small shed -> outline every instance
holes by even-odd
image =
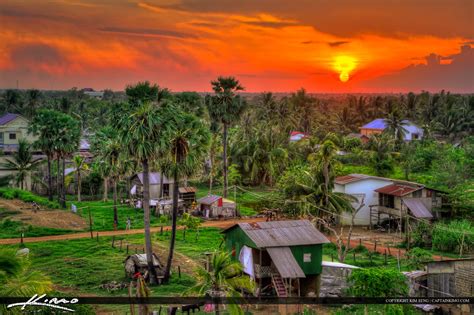
[[[184,204],[185,207],[188,208],[195,202],[196,202],[196,193],[197,189],[194,187],[179,187],[179,198],[183,200]]]
[[[268,294],[273,295],[272,288],[278,297],[297,296],[319,296],[320,276],[322,272],[322,245],[330,241],[307,220],[290,220],[288,221],[276,221],[235,224],[222,232],[225,236],[225,245],[232,253],[233,258],[240,261],[244,267],[244,272],[254,279],[258,285],[258,295]]]
[[[234,201],[227,199],[217,195],[210,194],[197,200],[198,206],[198,210],[199,214],[207,218],[220,217],[236,217],[236,205]]]
[[[124,260],[124,264],[125,272],[127,277],[132,278],[139,271],[146,279],[148,275],[148,271],[147,258],[146,254],[135,254],[129,256]],[[164,266],[160,261],[157,255],[153,253],[153,264],[157,273],[158,277],[162,277],[164,274]]]

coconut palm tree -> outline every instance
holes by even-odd
[[[408,121],[401,118],[397,111],[392,111],[394,112],[389,113],[387,118],[384,120],[386,127],[383,132],[393,137],[398,146],[402,144],[408,131],[405,127],[408,125]]]
[[[77,195],[77,201],[80,202],[81,200],[81,191],[82,175],[90,170],[89,166],[86,162],[85,158],[79,155],[75,155],[72,160],[74,168],[74,173],[76,173],[77,179],[77,189],[76,187]]]
[[[195,171],[201,167],[203,160],[208,148],[210,137],[208,128],[198,119],[195,116],[184,113],[175,109],[169,112],[172,116],[167,117],[164,138],[168,145],[164,147],[164,158],[171,162],[170,166],[170,170],[173,175],[173,190],[172,197],[173,201],[172,222],[172,230],[169,253],[164,278],[165,282],[169,280],[176,236],[178,204],[178,195],[179,181],[181,177],[192,175]]]
[[[163,110],[151,103],[147,102],[131,108],[130,112],[126,113],[119,121],[115,122],[119,135],[124,147],[128,149],[128,155],[133,158],[142,165],[143,171],[143,200],[144,216],[145,238],[145,246],[150,283],[157,284],[156,271],[153,265],[152,256],[153,251],[152,247],[150,227],[150,199],[149,184],[150,162],[158,156],[158,149],[160,145],[164,146],[165,139],[162,136]]]
[[[223,193],[224,197],[227,197],[227,190],[228,182],[227,178],[228,168],[227,150],[228,146],[228,129],[231,124],[238,120],[245,108],[246,104],[243,98],[235,93],[245,89],[235,77],[225,77],[219,76],[216,81],[211,81],[211,85],[216,95],[206,97],[206,103],[211,120],[222,124],[223,128],[223,181],[224,189]]]
[[[253,293],[255,289],[255,284],[251,278],[243,274],[243,268],[240,262],[232,261],[229,253],[223,252],[214,252],[211,258],[210,271],[200,267],[196,270],[196,276],[197,284],[191,288],[188,292],[193,292],[203,296],[208,295],[212,297],[237,297],[241,296],[241,291],[244,290]],[[242,312],[238,304],[229,304],[230,314],[239,314]],[[219,308],[216,304],[216,314],[219,314]]]
[[[34,158],[31,149],[31,145],[24,139],[19,140],[18,150],[13,153],[12,157],[6,157],[4,162],[3,167],[9,170],[15,171],[14,177],[15,179],[16,185],[18,185],[20,189],[26,189],[25,181],[31,176],[32,172],[38,167],[41,162],[41,158]]]
[[[27,256],[15,253],[15,250],[3,248],[4,249],[0,249],[0,295],[9,297],[26,296],[30,297],[36,294],[41,295],[49,292],[53,290],[53,285],[50,279],[31,266],[31,262]],[[0,306],[0,313],[17,314],[10,308],[8,311]],[[18,310],[18,314],[22,313]]]

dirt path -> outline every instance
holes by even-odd
[[[37,242],[56,241],[77,239],[86,238],[90,238],[90,232],[83,232],[79,233],[76,233],[60,235],[45,236],[39,237],[27,237],[23,239],[25,243]],[[237,223],[250,222],[257,222],[264,221],[266,218],[252,218],[250,219],[233,220],[211,221],[207,221],[202,224],[202,227],[211,227],[222,228],[224,229],[233,225]],[[141,229],[133,229],[131,230],[105,231],[94,231],[93,233],[94,237],[98,232],[100,237],[107,236],[115,236],[126,235],[143,234],[145,230]],[[13,238],[9,239],[0,239],[0,245],[16,244],[20,243],[20,238]],[[161,228],[159,227],[152,227],[151,230],[152,233],[159,232]],[[170,230],[170,226],[163,228],[164,232]],[[179,226],[178,229],[182,229]]]
[[[389,246],[381,242],[377,242],[377,244],[373,241],[368,241],[356,238],[357,239],[351,238],[350,247],[353,248],[362,245],[372,252],[377,252],[384,255],[386,251],[388,255],[396,257],[399,255],[403,257],[407,254],[405,249],[396,248],[394,243],[394,246]],[[433,255],[432,258],[437,261],[444,260],[448,260],[451,258],[437,255]],[[327,236],[332,243],[336,244],[336,238],[333,236]],[[345,243],[348,241],[345,239]]]
[[[85,220],[79,216],[68,211],[46,209],[41,206],[39,210],[34,208],[32,204],[15,199],[11,200],[4,199],[0,199],[0,208],[6,209],[7,212],[3,218],[8,218],[15,221],[18,221],[36,226],[60,229],[75,230],[83,230],[88,227]]]

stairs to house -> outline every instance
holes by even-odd
[[[280,275],[281,274],[272,274],[272,282],[278,297],[287,297],[288,295],[285,284],[284,284],[283,280]]]

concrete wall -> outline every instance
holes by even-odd
[[[0,144],[9,145],[17,145],[20,138],[21,139],[25,139],[32,144],[37,138],[28,133],[28,127],[29,121],[22,117],[19,117],[4,125],[0,126],[0,131],[3,135],[3,144],[0,140]],[[16,134],[16,139],[10,139],[10,134]]]
[[[370,210],[369,205],[378,205],[378,193],[373,190],[389,185],[393,182],[389,180],[370,178],[366,179],[360,180],[355,182],[344,185],[335,184],[335,188],[334,191],[349,194],[354,196],[358,198],[359,202],[352,203],[354,208],[358,208],[363,195],[364,197],[364,202],[365,206],[359,211],[355,218],[355,225],[366,225],[370,224]],[[351,215],[348,213],[342,213],[342,224],[350,224],[351,219]]]

